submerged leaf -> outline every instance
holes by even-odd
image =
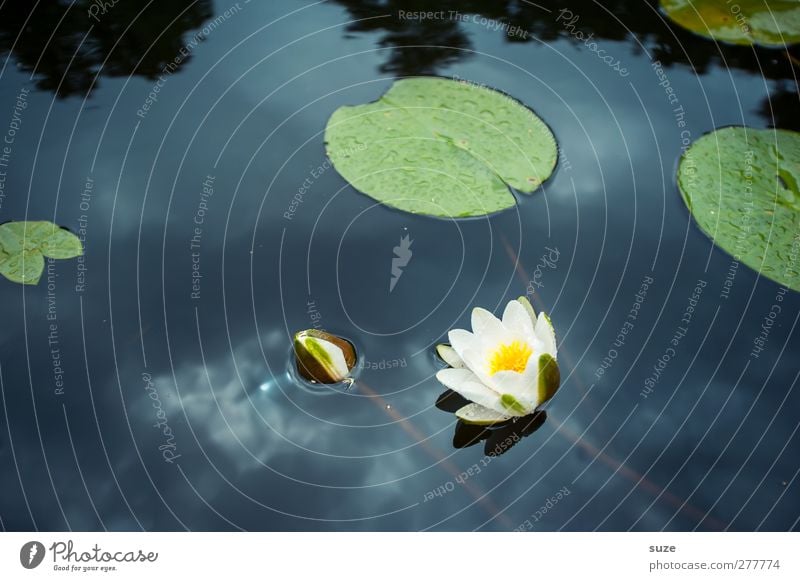
[[[363,105],[342,107],[335,111],[328,122],[325,133],[327,152],[338,172],[360,191],[387,205],[409,212],[446,217],[480,216],[512,207],[516,202],[508,187],[527,193],[532,192],[552,174],[557,158],[556,142],[549,128],[530,110],[517,101],[495,90],[462,82],[434,77],[400,79],[377,101]]]
[[[796,0],[739,0],[735,2],[716,0],[661,0],[661,5],[666,14],[679,25],[701,35],[717,40],[738,44],[782,47],[789,44],[800,42],[800,3]]]
[[[700,137],[683,155],[678,170],[678,183],[685,202],[701,229],[713,239],[716,244],[740,261],[767,277],[794,290],[800,290],[800,193],[800,133],[783,130],[760,130],[743,127],[728,127]]]

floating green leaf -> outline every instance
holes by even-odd
[[[800,42],[800,3],[796,0],[737,0],[733,3],[720,0],[661,0],[661,5],[667,15],[678,24],[696,33],[717,40],[746,45],[752,44],[781,47],[790,44]]]
[[[36,221],[34,222],[11,222],[0,225],[0,274],[12,281],[23,284],[38,284],[44,269],[44,258],[65,259],[80,256],[83,252],[81,242],[75,235],[51,222]]]
[[[549,128],[532,111],[513,99],[497,91],[468,83],[433,77],[400,79],[377,101],[363,105],[342,107],[335,111],[328,122],[325,133],[327,152],[336,169],[358,190],[388,205],[408,212],[447,217],[479,216],[513,207],[516,201],[508,186],[525,193],[531,193],[552,174],[557,158],[556,142]]]
[[[760,130],[743,127],[728,127],[702,136],[683,154],[678,171],[678,183],[684,199],[697,223],[718,245],[737,259],[767,277],[795,290],[800,290],[800,146],[800,133],[783,130]]]

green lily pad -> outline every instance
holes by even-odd
[[[44,269],[44,258],[65,259],[80,256],[83,252],[81,243],[77,236],[53,223],[44,221],[33,222],[11,222],[0,225],[0,274],[13,282],[24,284],[38,284]]]
[[[10,256],[0,264],[0,273],[10,281],[22,284],[38,284],[44,269],[44,256],[38,251],[34,250],[32,251],[24,251]]]
[[[358,190],[387,205],[407,212],[444,217],[480,216],[513,207],[516,201],[508,186],[525,193],[532,193],[552,174],[557,158],[556,140],[544,122],[519,102],[495,90],[463,82],[433,77],[400,79],[377,101],[363,105],[341,107],[334,112],[327,124],[325,135],[327,153],[337,171]]]
[[[738,260],[763,275],[793,290],[800,290],[800,139],[800,133],[784,130],[761,130],[730,126],[702,136],[684,154],[678,167],[678,184],[685,202],[701,229],[713,239],[715,243]]]
[[[661,0],[661,5],[666,14],[679,25],[703,36],[721,41],[744,45],[754,44],[771,47],[782,47],[789,44],[800,42],[800,3],[796,0],[737,0],[733,2],[726,2],[722,0]]]

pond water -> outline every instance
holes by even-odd
[[[720,45],[669,24],[652,1],[571,2],[568,13],[557,2],[440,1],[441,14],[423,20],[408,13],[430,9],[424,1],[220,2],[182,0],[168,6],[120,1],[102,11],[87,3],[0,7],[0,133],[9,138],[0,220],[51,219],[85,238],[85,258],[48,264],[40,285],[27,287],[0,280],[3,320],[0,330],[0,521],[4,530],[719,530],[797,530],[800,516],[799,298],[718,250],[695,225],[680,197],[674,176],[682,148],[712,129],[728,125],[799,128],[796,78],[786,51]],[[448,221],[394,211],[355,191],[326,161],[322,131],[336,107],[376,100],[398,76],[433,75],[470,80],[508,93],[535,110],[553,130],[561,149],[557,171],[537,193],[519,196],[517,208],[483,218]],[[500,455],[486,455],[485,445],[453,448],[455,416],[433,406],[443,389],[433,376],[441,366],[432,351],[452,327],[467,327],[473,305],[499,312],[508,300],[526,294],[552,317],[559,340],[562,385],[540,427]],[[343,335],[359,349],[357,380],[350,391],[301,385],[292,371],[290,337],[312,326]],[[390,292],[393,249],[406,234],[413,242],[411,259]]]

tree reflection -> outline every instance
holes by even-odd
[[[767,78],[790,83],[776,94],[775,118],[794,117],[780,108],[786,103],[794,113],[796,86],[791,60],[785,52],[758,47],[719,45],[671,23],[658,9],[658,0],[604,0],[574,0],[568,3],[550,0],[443,0],[433,5],[425,0],[332,0],[346,9],[353,21],[347,31],[379,34],[378,44],[389,49],[380,71],[398,76],[440,74],[444,68],[471,56],[473,32],[487,28],[471,21],[473,16],[521,30],[528,34],[510,34],[506,27],[494,31],[508,43],[532,43],[565,39],[579,44],[575,29],[611,41],[638,40],[629,44],[633,52],[642,53],[642,46],[666,68],[678,63],[691,66],[700,74],[714,66],[743,69]],[[142,3],[118,2],[92,18],[89,12],[96,0],[76,0],[70,3],[38,2],[32,10],[30,2],[4,2],[0,8],[0,54],[13,53],[12,58],[22,70],[33,74],[38,88],[55,92],[61,97],[85,94],[100,75],[115,77],[134,75],[155,79],[187,43],[188,34],[214,15],[212,0],[162,0],[142,9]],[[446,13],[447,18],[428,19],[398,18],[399,12],[438,11]],[[578,17],[572,28],[565,26],[564,10]],[[765,102],[762,114],[769,118],[769,105]],[[458,12],[464,19],[449,17]]]
[[[800,115],[797,114],[800,109],[800,95],[797,90],[797,85],[791,82],[783,82],[771,95],[762,102],[759,112],[766,120],[770,127],[800,131]]]
[[[527,31],[527,35],[509,34],[507,28],[496,27],[496,33],[509,43],[529,43],[566,39],[576,44],[583,42],[574,32],[579,29],[584,35],[593,34],[594,38],[614,41],[637,40],[630,43],[631,50],[638,55],[645,50],[666,68],[676,64],[688,65],[701,74],[713,66],[745,70],[768,79],[785,80],[793,86],[778,93],[773,105],[775,117],[782,123],[788,117],[795,118],[797,99],[796,73],[787,52],[768,48],[719,44],[695,34],[671,22],[659,9],[658,0],[574,0],[568,3],[556,0],[442,0],[434,5],[424,0],[333,0],[345,8],[356,22],[350,25],[349,32],[368,32],[380,34],[379,45],[391,49],[380,70],[398,76],[441,74],[445,67],[471,56],[473,32],[486,29],[470,19],[475,16]],[[399,18],[399,12],[444,12],[445,18],[425,19]],[[769,119],[769,104],[765,102],[763,114]],[[455,12],[467,18],[451,18]],[[785,103],[788,107],[785,112],[781,108]]]
[[[100,75],[116,77],[138,75],[153,79],[162,73],[165,66],[174,60],[186,42],[187,32],[200,26],[214,14],[211,0],[174,0],[154,2],[145,9],[138,2],[118,2],[93,18],[88,13],[94,1],[78,0],[68,4],[56,2],[38,2],[32,10],[30,2],[5,2],[0,9],[0,53],[13,52],[12,58],[23,71],[33,74],[37,87],[55,92],[60,97],[84,94],[99,83],[94,78]],[[180,63],[185,66],[190,56]]]

